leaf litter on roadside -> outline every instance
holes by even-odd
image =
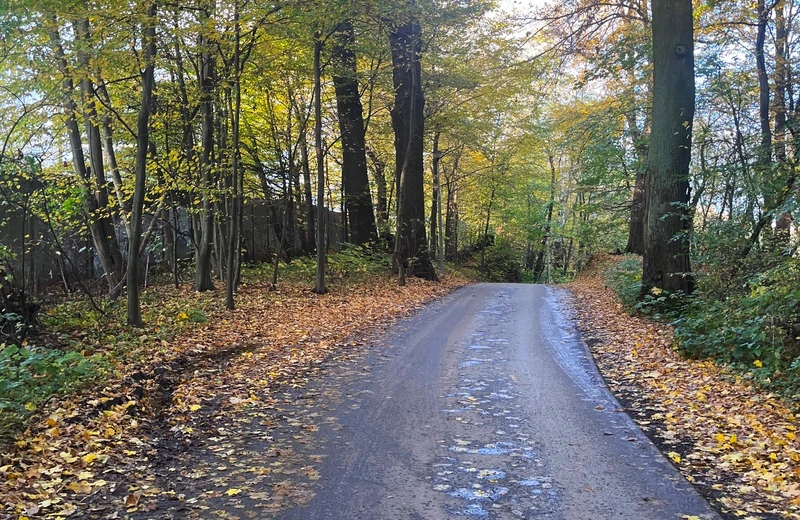
[[[0,457],[0,511],[18,518],[67,517],[77,515],[90,518],[153,517],[153,511],[166,509],[181,517],[247,518],[311,500],[323,455],[299,453],[298,446],[313,446],[319,427],[339,428],[325,412],[339,396],[309,394],[304,388],[322,371],[324,363],[345,363],[369,349],[366,333],[383,329],[390,323],[467,282],[455,277],[439,284],[410,279],[406,287],[398,287],[387,277],[378,276],[341,286],[324,295],[315,295],[298,283],[274,287],[251,284],[241,288],[238,311],[216,313],[205,322],[185,331],[167,346],[159,344],[150,357],[120,368],[118,376],[105,387],[50,404]]]
[[[733,372],[708,360],[683,360],[671,346],[672,330],[668,325],[626,313],[613,291],[605,286],[600,273],[614,258],[608,257],[568,285],[575,297],[572,301],[578,309],[579,325],[602,374],[634,419],[681,471],[728,518],[800,518],[800,445],[797,438],[798,421],[788,406],[775,396],[746,384]]]

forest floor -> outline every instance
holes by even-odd
[[[0,453],[0,516],[14,519],[75,517],[116,518],[147,511],[165,497],[178,503],[187,498],[162,485],[161,472],[169,473],[169,457],[180,457],[183,448],[210,434],[224,458],[231,433],[220,426],[228,412],[260,405],[278,413],[289,392],[304,388],[326,360],[346,360],[364,348],[358,338],[387,327],[391,323],[468,282],[453,276],[439,284],[412,279],[401,289],[389,275],[372,274],[355,281],[334,280],[329,294],[313,295],[306,280],[283,283],[276,288],[264,283],[245,284],[239,292],[236,312],[213,310],[224,308],[224,294],[197,294],[187,285],[177,289],[149,290],[146,300],[150,309],[168,308],[167,327],[171,321],[185,326],[169,341],[143,333],[135,353],[128,353],[117,366],[107,385],[52,400],[35,413],[26,429]],[[201,476],[216,486],[211,494],[234,498],[240,491],[223,483],[235,480],[222,462]],[[276,443],[269,443],[276,463],[259,471],[279,473],[292,448]],[[281,415],[282,424],[291,426],[295,439],[314,428],[299,418]],[[273,503],[302,492],[302,486],[276,493]],[[204,319],[192,324],[190,308],[206,308]],[[311,483],[316,475],[310,464],[302,476]],[[80,331],[81,338],[95,338],[104,331]],[[271,425],[263,433],[268,438]]]
[[[672,347],[672,330],[670,326],[639,316],[631,316],[618,301],[613,291],[604,285],[602,272],[620,257],[603,256],[568,286],[575,296],[573,302],[578,309],[578,324],[601,372],[612,390],[628,412],[650,438],[673,462],[678,469],[728,518],[766,519],[781,518],[800,518],[800,443],[797,438],[798,420],[786,403],[776,396],[747,384],[737,374],[708,360],[687,360],[680,357]]]

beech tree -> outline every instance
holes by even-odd
[[[654,0],[652,6],[653,62],[653,108],[647,172],[645,181],[647,224],[642,282],[644,291],[656,288],[689,294],[694,290],[694,279],[690,269],[689,234],[691,226],[689,163],[691,159],[692,139],[692,128],[695,106],[694,54],[692,0]]]

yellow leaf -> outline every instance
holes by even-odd
[[[79,459],[76,457],[71,455],[70,453],[66,452],[62,452],[61,451],[60,456],[65,462],[70,463],[76,462]]]
[[[722,443],[725,442],[725,437],[723,434],[719,433],[716,435],[716,439],[718,443]]]
[[[189,317],[187,313],[186,312],[182,312],[178,314],[177,318],[180,320],[187,320]]]
[[[791,432],[787,432],[786,434],[786,438],[791,441],[794,441],[796,437],[795,433]]]
[[[679,454],[675,452],[671,452],[667,453],[667,455],[672,461],[676,463],[680,463],[681,462],[681,458]]]
[[[67,485],[67,490],[68,489],[76,493],[86,494],[91,493],[92,489],[90,485],[87,482],[83,481],[81,482],[73,482]]]
[[[241,493],[241,489],[235,488],[230,488],[224,493],[229,496],[233,496],[237,495]]]
[[[91,464],[97,457],[97,453],[90,453],[82,457],[82,461],[87,464]]]
[[[755,360],[753,363],[756,367],[761,368],[763,365],[763,363],[759,360]]]
[[[736,434],[734,434],[730,436],[729,441],[732,444],[737,443],[738,439],[738,438]]]
[[[202,406],[198,404],[194,404],[189,407],[190,411],[194,412],[198,411],[201,407]]]

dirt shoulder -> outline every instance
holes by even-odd
[[[740,377],[710,360],[683,360],[671,346],[673,334],[670,326],[626,313],[612,290],[604,285],[602,273],[616,258],[606,257],[595,264],[568,287],[573,293],[579,326],[600,370],[608,384],[631,416],[677,467],[720,512],[726,518],[766,519],[800,518],[800,443],[797,438],[798,420],[785,403],[775,396],[743,383]]]

